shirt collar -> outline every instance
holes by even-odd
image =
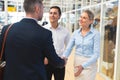
[[[93,33],[94,29],[93,25],[92,24],[90,27],[90,31],[88,31]],[[81,26],[79,31],[80,33],[82,29]]]
[[[58,23],[58,27],[56,29],[61,29],[61,27]],[[50,24],[50,28],[49,26],[50,29],[54,29]]]
[[[27,19],[32,19],[36,21],[37,23],[38,21],[38,20],[34,18],[28,17],[24,17]]]

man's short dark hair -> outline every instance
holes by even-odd
[[[42,4],[42,0],[24,0],[24,5],[23,5],[25,12],[26,12],[30,13],[28,12],[33,13],[34,11],[34,7],[36,4],[40,4],[41,5]]]
[[[58,9],[59,14],[61,17],[61,10],[59,6],[54,6],[50,7],[51,10],[53,8]]]

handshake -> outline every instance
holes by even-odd
[[[64,57],[61,57],[61,60],[62,58],[65,62],[65,66],[67,63],[68,58]]]
[[[61,59],[63,59],[65,62],[65,66],[67,63],[68,58],[62,56]],[[46,65],[47,65],[49,61],[48,60],[45,56],[44,63]]]

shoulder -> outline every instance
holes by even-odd
[[[41,26],[44,28],[50,30],[51,25],[49,24],[45,24],[47,25]]]
[[[80,29],[78,29],[74,31],[73,34],[78,34],[80,31]]]
[[[48,33],[52,33],[51,32],[47,27],[41,26],[40,26],[42,30],[43,31]]]
[[[100,33],[97,29],[92,26],[91,25],[90,31],[94,34],[100,34]]]
[[[94,27],[93,32],[95,34],[100,34],[100,32],[96,29]]]
[[[5,31],[8,27],[9,26],[12,24],[7,24],[9,25],[6,25],[2,27],[2,31]]]
[[[100,37],[100,33],[97,29],[93,28],[92,33],[95,38],[99,39]]]
[[[39,30],[37,31],[37,35],[40,36],[40,39],[44,41],[48,41],[47,40],[52,38],[52,32],[51,31],[47,29],[42,27],[43,26],[39,26]],[[41,39],[41,38],[42,38],[43,39]]]

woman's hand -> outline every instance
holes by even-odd
[[[75,70],[76,70],[74,74],[75,77],[79,76],[81,73],[83,69],[83,68],[80,64],[79,66],[75,66]]]

